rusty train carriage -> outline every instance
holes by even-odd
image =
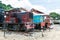
[[[14,9],[9,11],[5,11],[5,15],[6,15],[5,22],[6,23],[6,27],[8,30],[17,30],[18,31],[19,30],[20,31],[20,30],[27,31],[27,30],[31,30],[37,27],[41,29],[41,24],[43,21],[42,22],[40,22],[37,24],[33,22],[33,20],[34,18],[33,18],[33,12],[36,12],[38,14],[40,13],[40,14],[43,14],[43,12],[39,12],[40,11],[34,10],[32,9],[32,11],[29,12],[21,12],[20,9]],[[48,19],[45,19],[45,21],[44,21],[46,23],[46,22]],[[25,9],[22,10],[27,11]],[[51,20],[48,21],[47,23]],[[39,21],[41,20],[39,19]],[[44,16],[44,15],[41,15]],[[45,16],[46,16],[46,15]],[[38,20],[38,19],[37,19]],[[44,19],[43,19],[44,20]]]
[[[31,22],[32,21],[32,17],[29,16],[33,16],[32,13],[29,12],[19,12],[17,13],[17,12],[12,12],[10,15],[9,13],[7,14],[6,19],[5,19],[7,24],[10,24],[10,27],[12,27],[16,29],[11,29],[8,27],[8,30],[17,30],[18,29],[20,30],[21,29],[22,30],[23,29],[24,30],[28,29],[28,27],[24,27],[26,26],[29,25],[29,24],[26,23],[30,23],[30,24],[33,24]],[[15,25],[13,26],[12,24],[17,24],[17,26],[15,26]],[[32,26],[32,27],[29,27],[30,29],[35,27]],[[18,24],[19,24],[19,27],[18,27]],[[24,25],[26,25],[24,26]],[[15,27],[14,26],[15,26]],[[17,28],[16,28],[17,27]]]

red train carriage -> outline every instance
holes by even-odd
[[[34,28],[34,26],[32,25],[30,25],[32,21],[33,15],[32,13],[28,12],[17,12],[19,13],[15,12],[10,13],[12,14],[7,13],[9,14],[6,14],[6,20],[5,18],[6,23],[10,26],[8,26],[8,30],[28,30],[29,28],[29,30]],[[30,26],[25,25],[29,22],[30,24],[29,23]]]

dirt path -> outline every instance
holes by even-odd
[[[60,40],[60,25],[54,25],[54,29],[50,30],[51,31],[48,30],[43,33],[45,35],[44,36],[43,38],[41,34],[43,34],[40,32],[35,32],[31,35],[33,36],[27,36],[25,33],[25,35],[21,33],[17,33],[13,32],[11,33],[6,33],[6,38],[3,37],[4,32],[0,31],[0,40]]]

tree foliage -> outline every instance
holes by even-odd
[[[55,18],[59,19],[60,17],[60,15],[59,14],[55,12],[51,12],[50,15],[53,19],[57,19]]]
[[[2,8],[7,11],[13,8],[11,5],[9,5],[3,4],[0,0],[0,8]]]

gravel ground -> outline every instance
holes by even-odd
[[[49,31],[50,30],[46,30],[44,33],[43,31],[44,37],[42,37],[42,32],[38,31],[39,32],[34,32],[30,35],[25,33],[17,32],[8,32],[5,34],[5,38],[4,36],[4,32],[2,31],[0,31],[0,40],[60,40],[60,25],[54,25],[54,28]]]

